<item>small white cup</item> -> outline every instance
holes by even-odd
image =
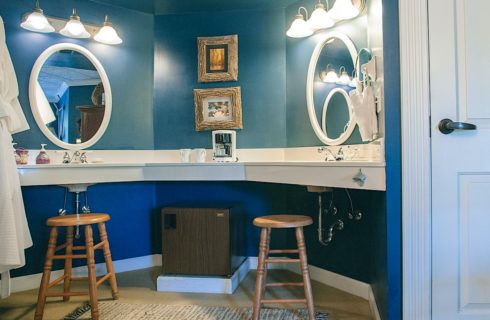
[[[192,149],[180,149],[180,154],[181,162],[184,163],[188,163],[190,162],[191,150]]]
[[[206,150],[202,148],[197,148],[199,149],[195,149],[195,156],[196,162],[201,163],[205,162],[206,160]]]

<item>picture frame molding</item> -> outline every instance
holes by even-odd
[[[198,82],[213,82],[236,81],[238,80],[238,35],[234,35],[210,37],[197,37],[198,47]],[[209,46],[223,46],[227,46],[225,61],[227,64],[226,71],[222,72],[208,72],[207,57],[208,53],[206,48]]]
[[[241,91],[241,87],[228,87],[226,88],[196,89],[194,89],[195,122],[195,127],[196,131],[200,131],[224,129],[243,129],[242,118]],[[204,108],[203,103],[206,98],[223,98],[226,97],[230,97],[231,103],[231,120],[226,120],[208,121],[204,120]]]

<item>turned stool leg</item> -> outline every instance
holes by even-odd
[[[52,226],[50,233],[50,239],[49,237],[48,247],[46,255],[43,274],[39,291],[38,296],[38,300],[36,308],[34,320],[41,320],[43,317],[44,308],[46,300],[46,294],[48,289],[53,261],[53,257],[55,252],[57,237],[57,228]]]
[[[112,260],[111,255],[109,243],[105,226],[105,223],[99,223],[98,225],[101,241],[104,241],[103,249],[107,271],[110,275],[109,279],[111,287],[113,299],[118,300],[119,296],[116,279]]]
[[[309,273],[307,259],[305,244],[303,232],[303,227],[296,227],[296,235],[297,243],[299,254],[301,267],[301,271],[303,279],[305,296],[307,303],[308,312],[309,316],[309,320],[314,320],[315,316],[312,291]]]
[[[253,311],[252,320],[258,320],[260,316],[260,310],[262,298],[264,283],[265,282],[264,275],[264,271],[265,263],[267,248],[267,240],[268,232],[267,228],[262,228],[261,231],[259,250],[256,280],[255,292],[253,306]]]
[[[89,288],[89,292],[91,308],[91,312],[92,320],[98,320],[99,316],[97,296],[97,282],[95,270],[94,248],[93,237],[93,233],[91,225],[85,225],[85,231],[86,251],[88,272]]]
[[[268,268],[268,264],[266,260],[267,260],[269,256],[270,244],[271,232],[271,228],[267,228],[266,248],[264,264],[264,277],[262,289],[262,298],[265,294],[265,290],[267,281]]]
[[[73,243],[73,227],[72,226],[68,227],[67,226],[66,243],[67,243],[65,256],[66,255],[65,261],[64,276],[65,276],[64,283],[64,293],[70,292],[70,288],[72,275],[72,265]],[[70,300],[70,296],[63,296],[63,301],[68,301]]]

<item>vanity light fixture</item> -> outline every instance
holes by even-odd
[[[328,64],[326,68],[326,70],[321,71],[320,74],[320,78],[323,82],[328,83],[335,83],[339,82],[339,78],[333,67],[332,68],[330,64]]]
[[[358,16],[360,12],[359,8],[353,5],[352,0],[336,0],[332,8],[329,12],[331,18],[335,20],[344,20],[351,19]]]
[[[339,71],[340,75],[338,79],[339,79],[337,83],[343,85],[349,85],[351,81],[351,80],[344,66],[341,66],[340,70]]]
[[[308,20],[308,13],[306,8],[304,7],[299,7],[298,9],[298,13],[295,17],[295,19],[286,33],[286,35],[290,37],[297,38],[307,37],[313,34],[313,31],[306,21],[304,17],[301,13],[301,9],[305,10],[305,15]]]
[[[323,4],[319,1],[316,5],[315,8],[307,22],[311,29],[316,30],[324,29],[332,27],[335,23],[330,17]],[[328,1],[327,3],[327,9],[328,7]]]
[[[70,20],[51,16],[45,16],[39,4],[39,0],[36,0],[35,7],[32,12],[26,13],[23,17],[20,26],[25,29],[31,31],[44,33],[57,32],[67,37],[80,39],[94,37],[94,40],[104,44],[117,45],[123,42],[115,30],[107,15],[105,16],[105,20],[102,26],[90,24],[84,24],[80,21],[80,17],[76,14],[76,9],[73,9],[72,14],[69,19]]]
[[[122,40],[118,35],[108,18],[108,14],[107,16],[106,14],[105,19],[103,26],[99,31],[94,37],[94,40],[106,44],[114,45],[116,44],[120,44],[123,42]]]
[[[60,30],[60,34],[61,34],[68,37],[75,38],[89,38],[90,34],[85,28],[76,12],[76,9],[73,9],[72,15],[71,15],[69,20],[66,24],[63,29]]]
[[[35,7],[31,13],[24,15],[22,22],[20,25],[24,29],[35,32],[46,33],[54,32],[55,30],[46,17],[43,13],[43,11],[40,7],[38,0],[36,0]]]

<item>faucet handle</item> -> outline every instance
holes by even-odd
[[[65,151],[63,157],[63,161],[61,161],[65,164],[67,164],[71,162],[71,159],[69,154],[68,151]]]
[[[88,163],[87,158],[86,152],[82,151],[84,152],[81,152],[80,157],[80,162],[83,163]]]

